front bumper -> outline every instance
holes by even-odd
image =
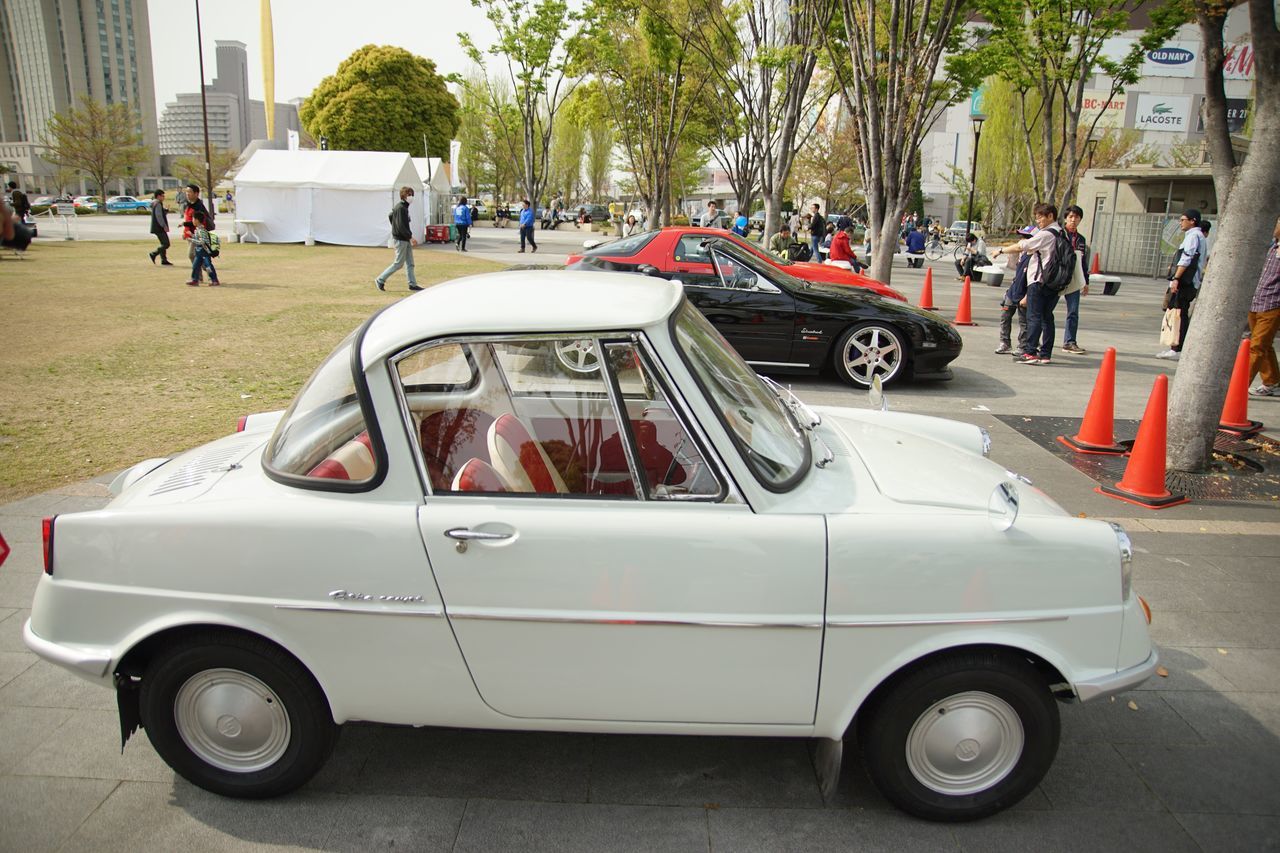
[[[1148,658],[1139,665],[1119,671],[1113,674],[1092,680],[1074,683],[1075,692],[1080,701],[1086,701],[1113,696],[1126,691],[1144,682],[1155,672],[1158,662],[1158,652],[1153,648]]]
[[[49,641],[35,634],[28,618],[23,629],[23,639],[28,648],[42,658],[66,668],[83,677],[93,680],[101,679],[107,675],[111,659],[110,651],[99,647],[79,647],[63,645]]]

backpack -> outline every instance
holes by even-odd
[[[1042,266],[1040,284],[1053,293],[1060,293],[1071,284],[1077,258],[1072,244],[1064,229],[1058,228],[1052,230],[1055,236],[1053,249],[1048,262]]]
[[[210,257],[215,258],[219,257],[220,253],[220,238],[216,233],[209,231],[208,236]]]
[[[805,262],[810,260],[812,256],[812,250],[808,244],[797,242],[792,242],[787,250],[788,259],[794,262]]]

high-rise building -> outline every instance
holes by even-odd
[[[3,0],[0,4],[0,138],[10,167],[38,183],[43,164],[36,152],[53,115],[74,106],[84,95],[104,104],[126,103],[137,112],[143,139],[155,155],[158,140],[147,0]],[[158,160],[140,165],[144,171],[154,171]]]
[[[246,148],[251,140],[265,138],[265,102],[249,99],[247,49],[242,41],[216,41],[214,82],[204,87],[209,120],[209,142],[212,147],[240,152]],[[203,151],[204,135],[200,93],[180,93],[173,102],[166,104],[160,123],[160,139],[159,150],[162,155],[181,155]],[[287,140],[287,131],[300,129],[296,105],[276,103],[275,140],[282,143]]]

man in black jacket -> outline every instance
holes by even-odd
[[[412,248],[418,242],[412,235],[409,211],[409,201],[415,194],[411,187],[405,185],[399,191],[400,202],[394,207],[389,215],[392,236],[395,241],[395,257],[393,263],[374,279],[375,287],[384,292],[386,280],[404,265],[409,283],[409,290],[414,291],[423,290],[416,281]]]
[[[820,260],[819,247],[825,235],[826,225],[826,220],[820,211],[820,206],[816,203],[811,204],[812,214],[809,230],[810,230],[812,259]]]
[[[153,202],[151,207],[150,228],[151,233],[156,236],[159,242],[159,247],[148,254],[153,265],[159,256],[162,265],[174,265],[167,259],[167,252],[170,246],[169,229],[167,218],[167,211],[164,204],[165,198],[165,192],[161,189],[156,189],[153,194]]]

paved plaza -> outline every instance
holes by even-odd
[[[1154,377],[1177,367],[1157,359],[1160,282],[1130,279],[1116,296],[1086,296],[1081,309],[1081,357],[1055,352],[1051,367],[1027,367],[995,354],[999,291],[976,284],[972,297],[975,326],[960,329],[966,343],[951,382],[894,385],[887,392],[892,408],[966,420],[991,430],[994,460],[1029,477],[1070,512],[1122,521],[1137,547],[1134,584],[1154,609],[1152,633],[1168,673],[1113,701],[1062,707],[1062,747],[1044,783],[1017,808],[975,824],[938,826],[895,811],[875,792],[851,748],[834,798],[823,801],[806,741],[772,739],[609,736],[347,726],[331,761],[313,782],[293,795],[266,802],[234,801],[209,794],[174,776],[139,732],[121,754],[114,695],[34,657],[20,640],[40,568],[40,517],[104,506],[108,476],[0,506],[0,526],[14,553],[0,570],[0,850],[168,851],[186,849],[666,851],[882,850],[1280,850],[1280,514],[1275,503],[1196,503],[1156,513],[1094,494],[1093,481],[1022,434],[1009,416],[1081,416],[1105,345],[1118,348],[1117,419],[1140,418]],[[539,238],[545,248],[535,255],[514,254],[518,232],[481,226],[472,243],[475,255],[511,262],[556,263],[589,236],[570,227]],[[866,406],[865,396],[823,377],[790,380],[797,393],[810,404]],[[940,262],[935,269],[935,301],[948,319],[954,312],[960,286]],[[1250,415],[1280,433],[1280,398],[1250,401]],[[916,301],[924,272],[897,268],[892,284]],[[421,265],[452,246],[425,249]]]

